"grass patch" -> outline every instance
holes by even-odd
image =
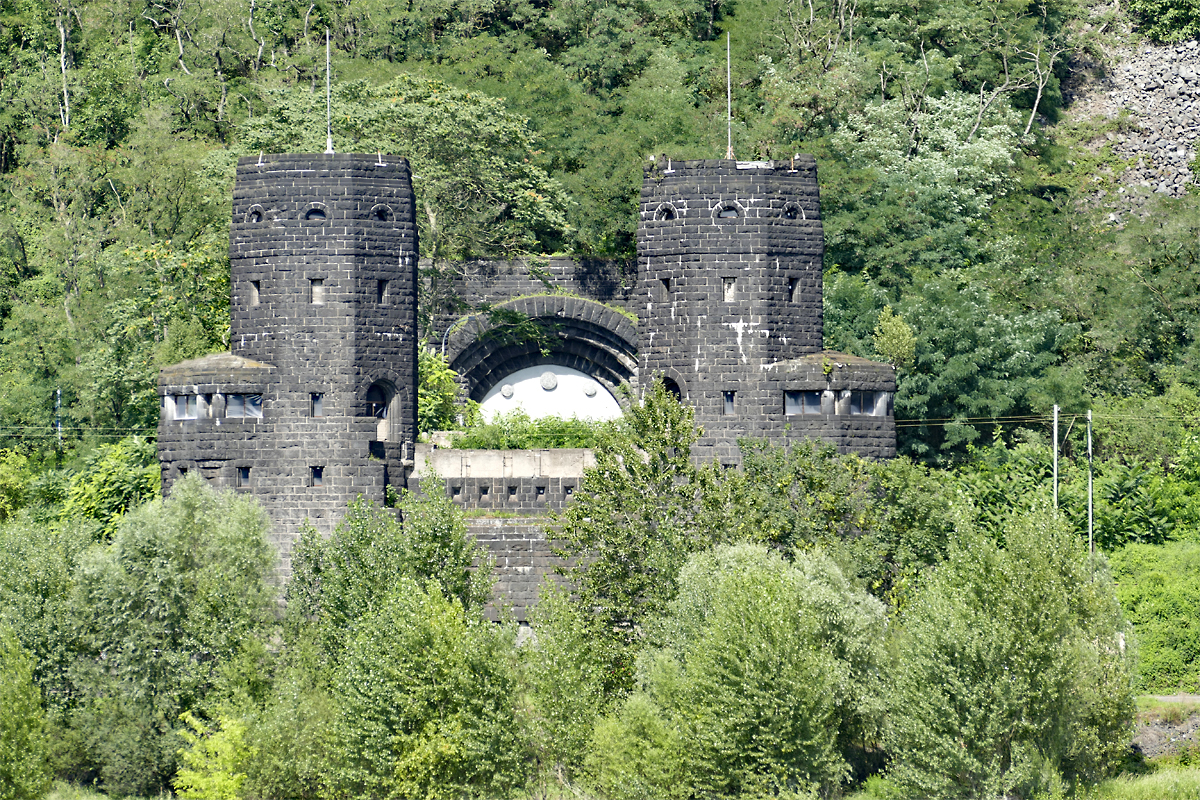
[[[1161,721],[1171,724],[1178,724],[1195,715],[1200,713],[1200,703],[1189,701],[1178,701],[1164,700],[1150,696],[1141,696],[1137,698],[1137,710],[1136,719],[1140,722],[1148,722]]]
[[[573,418],[545,417],[534,420],[520,410],[506,415],[497,415],[491,423],[481,424],[452,435],[452,447],[459,449],[517,450],[571,448],[594,448],[604,432],[611,427],[611,423],[586,421]]]
[[[1167,800],[1200,800],[1200,770],[1192,768],[1167,767],[1158,769],[1149,774],[1133,776],[1119,776],[1102,782],[1081,794],[1088,800]]]
[[[92,789],[61,781],[56,781],[51,790],[46,796],[44,800],[108,800],[108,796]]]

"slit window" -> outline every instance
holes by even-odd
[[[309,416],[313,418],[320,418],[325,416],[323,405],[324,393],[310,393],[310,400]]]
[[[198,415],[198,396],[193,394],[179,395],[173,397],[174,405],[174,420],[189,420],[196,419]]]
[[[325,291],[324,280],[321,278],[312,278],[310,281],[310,297],[309,299],[311,304],[323,304],[325,301]]]
[[[245,488],[251,486],[251,468],[247,466],[237,467],[235,483],[237,488]]]
[[[260,280],[249,281],[249,305],[259,305],[261,301],[260,298]]]
[[[389,299],[389,280],[378,280],[376,286],[376,299],[379,304],[386,304]]]
[[[672,285],[672,278],[661,278],[660,281],[661,285],[660,290],[660,301],[665,302],[670,300]]]
[[[732,277],[722,278],[723,288],[723,298],[724,302],[734,302],[736,299],[736,278]]]
[[[309,471],[309,487],[322,487],[324,484],[324,466],[310,466]]]
[[[226,418],[261,419],[263,415],[262,394],[231,394],[227,396],[226,411]]]
[[[792,277],[788,279],[788,301],[794,303],[798,301],[799,297],[799,277]]]
[[[735,415],[735,401],[736,391],[723,391],[722,394],[723,407],[722,405],[724,415]]]
[[[784,396],[784,415],[821,415],[821,391],[785,391]]]

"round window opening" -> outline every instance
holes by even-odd
[[[784,208],[783,215],[785,219],[792,220],[798,219],[801,215],[799,207],[793,204],[789,204]]]
[[[304,218],[307,221],[323,221],[327,219],[327,215],[324,209],[317,207],[313,207],[306,212]]]
[[[261,223],[263,221],[264,217],[262,210],[255,208],[248,213],[246,217],[246,221],[253,224]]]
[[[380,222],[389,222],[392,218],[392,212],[387,206],[376,206],[372,212],[373,219]]]
[[[664,204],[658,208],[655,214],[655,221],[670,221],[675,220],[677,216],[676,209],[670,204]]]

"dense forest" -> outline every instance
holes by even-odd
[[[1126,164],[1109,143],[1137,120],[1080,118],[1069,103],[1109,68],[1115,45],[1194,38],[1200,30],[1197,1],[966,0],[446,0],[415,3],[0,0],[0,706],[0,800],[43,796],[52,777],[121,797],[173,790],[189,798],[682,797],[1113,797],[1107,775],[1154,770],[1127,750],[1135,694],[1200,688],[1200,209],[1195,195],[1146,197],[1133,210],[1112,208]],[[162,501],[153,441],[158,368],[228,346],[228,232],[233,165],[240,154],[324,149],[326,46],[332,66],[332,134],[338,151],[395,152],[412,160],[428,286],[472,259],[566,254],[633,261],[637,189],[647,159],[718,157],[726,152],[725,35],[732,46],[732,136],[739,159],[818,156],[826,243],[826,347],[895,363],[901,458],[880,465],[809,447],[785,452],[745,442],[745,470],[726,472],[685,458],[696,432],[689,412],[652,386],[615,427],[557,433],[594,444],[599,463],[556,524],[574,591],[546,587],[530,640],[518,645],[515,624],[486,620],[486,561],[447,502],[398,497],[401,513],[355,505],[331,539],[304,534],[287,588],[278,587],[261,509],[191,479]],[[453,375],[423,351],[423,426],[454,418]],[[1089,552],[1087,410],[1094,411],[1093,553]],[[1052,484],[1050,411],[1062,408],[1060,483]],[[473,441],[521,439],[518,431],[475,431]]]

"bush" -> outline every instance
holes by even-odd
[[[45,730],[45,715],[41,703],[41,694],[33,680],[33,660],[21,647],[11,629],[0,624],[0,710],[0,790],[0,800],[38,800],[49,790],[51,776]]]
[[[85,459],[83,468],[70,479],[66,499],[61,512],[63,518],[81,517],[97,520],[103,524],[106,535],[112,536],[122,515],[139,504],[159,496],[161,489],[161,471],[154,442],[136,437],[128,437],[115,444],[102,444]]]
[[[545,417],[533,419],[520,410],[507,414],[495,416],[491,422],[476,425],[453,437],[453,447],[463,449],[509,449],[520,450],[554,448],[595,448],[603,431],[611,427],[610,423],[582,420],[575,418]]]
[[[881,712],[877,679],[884,626],[883,604],[849,584],[834,562],[819,552],[799,553],[791,564],[760,545],[722,546],[692,557],[679,575],[679,594],[650,636],[658,643],[639,658],[639,688],[615,714],[598,724],[588,765],[597,789],[609,798],[736,796],[769,796],[792,791],[832,791],[849,778],[855,751],[876,732]]]
[[[448,798],[504,796],[521,781],[523,756],[516,733],[513,699],[517,690],[512,668],[513,643],[510,629],[498,627],[480,617],[470,618],[457,598],[446,598],[436,585],[424,586],[403,575],[351,639],[334,682],[333,695],[338,711],[330,741],[328,774],[338,793],[357,798],[399,797]]]
[[[891,676],[890,723],[884,740],[891,759],[890,778],[911,796],[925,798],[1025,796],[1079,780],[1094,781],[1119,762],[1127,745],[1132,712],[1131,658],[1126,648],[1126,627],[1102,561],[1090,561],[1079,540],[1062,525],[1038,514],[1015,517],[1002,529],[1004,548],[968,528],[959,532],[945,563],[934,569],[901,618],[896,664]]]
[[[1200,33],[1200,0],[1131,0],[1130,8],[1139,22],[1139,30],[1152,39],[1164,42],[1178,42],[1196,38]]]

